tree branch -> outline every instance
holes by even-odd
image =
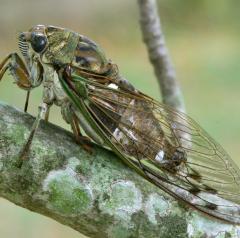
[[[124,165],[112,152],[94,145],[92,155],[88,154],[74,142],[72,134],[54,125],[42,122],[32,145],[29,161],[25,161],[21,169],[16,167],[18,156],[18,152],[23,145],[34,119],[30,116],[7,105],[0,103],[0,196],[20,206],[52,218],[90,237],[135,238],[176,237],[180,238],[191,237],[214,237],[219,234],[230,234],[236,238],[237,229],[230,225],[222,224],[216,220],[210,219],[193,210],[186,210],[173,199],[145,180],[134,171]]]
[[[179,84],[176,78],[176,74],[172,63],[170,59],[168,51],[166,46],[158,13],[156,0],[138,0],[138,3],[140,11],[140,21],[143,39],[147,47],[150,60],[154,68],[155,74],[157,78],[158,82],[160,86],[162,97],[164,103],[184,112],[185,108],[183,98]]]

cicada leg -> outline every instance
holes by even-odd
[[[47,123],[49,120],[50,110],[50,106],[49,104],[46,110],[45,117],[44,115],[44,119]]]
[[[46,114],[49,110],[50,105],[46,104],[47,103],[43,103],[39,106],[39,110],[37,118],[36,118],[32,127],[29,135],[27,140],[19,154],[19,160],[17,164],[18,167],[21,167],[23,163],[23,161],[28,159],[28,157],[29,153],[33,138],[37,129],[39,126],[41,119],[45,119],[46,115]]]
[[[24,111],[25,112],[27,112],[29,101],[30,95],[30,91],[27,91],[27,94],[25,102]]]
[[[14,78],[17,85],[21,88],[25,90],[27,90],[27,95],[24,110],[26,113],[27,109],[29,100],[30,92],[31,88],[32,90],[32,84],[30,78],[30,76],[28,70],[25,65],[23,61],[17,53],[11,53],[1,62],[0,67],[0,82],[3,77],[6,71],[9,69]]]
[[[79,122],[76,116],[76,115],[73,114],[73,117],[71,123],[71,127],[75,136],[76,142],[81,146],[82,146],[83,149],[90,153],[92,153],[92,148],[91,143],[90,145],[91,139],[89,137],[85,136],[83,136],[80,130]]]
[[[71,104],[69,103],[66,105],[62,106],[61,111],[63,118],[67,123],[71,125],[71,128],[75,137],[76,142],[85,150],[90,153],[92,153],[92,152],[91,143],[90,145],[91,140],[89,137],[85,136],[82,135],[80,128],[80,124],[79,120],[74,112],[71,107]]]

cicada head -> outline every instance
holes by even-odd
[[[41,63],[60,67],[66,64],[71,64],[78,67],[94,72],[100,73],[106,71],[109,63],[100,47],[88,38],[68,29],[52,26],[37,25],[32,28],[27,32],[20,33],[19,38],[19,46],[22,53],[25,58],[30,58],[34,55],[39,58]]]
[[[18,42],[20,50],[24,57],[29,59],[31,58],[35,55],[42,54],[46,48],[48,42],[47,37],[45,33],[45,26],[41,25],[37,25],[29,30],[28,32],[22,32],[20,33],[18,38],[19,40],[19,42]]]
[[[24,57],[29,58],[33,57],[33,54],[36,58],[38,56],[41,62],[54,65],[58,64],[59,65],[69,63],[72,58],[74,54],[74,49],[76,48],[78,40],[77,33],[75,33],[65,29],[56,27],[40,25],[33,26],[28,32],[23,32],[19,34],[19,47]]]

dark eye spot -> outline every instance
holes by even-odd
[[[211,210],[217,210],[217,205],[212,203],[208,203],[204,206],[207,208]]]
[[[210,193],[213,194],[217,194],[217,190],[206,185],[203,187],[205,187],[205,191]]]
[[[192,187],[189,191],[191,193],[195,195],[196,195],[202,191],[200,189],[196,187]]]
[[[36,53],[41,53],[45,48],[47,43],[47,39],[46,36],[40,33],[37,33],[33,32],[31,36],[31,45],[33,49]]]

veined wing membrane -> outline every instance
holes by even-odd
[[[97,124],[105,133],[112,144],[120,150],[126,160],[130,160],[137,168],[142,170],[151,182],[155,184],[173,196],[208,214],[224,220],[240,224],[240,172],[238,168],[219,144],[214,141],[195,121],[183,113],[174,110],[166,106],[139,92],[130,92],[119,87],[116,90],[104,85],[89,80],[87,84],[88,94],[88,99],[86,105],[90,114],[94,117]]]

